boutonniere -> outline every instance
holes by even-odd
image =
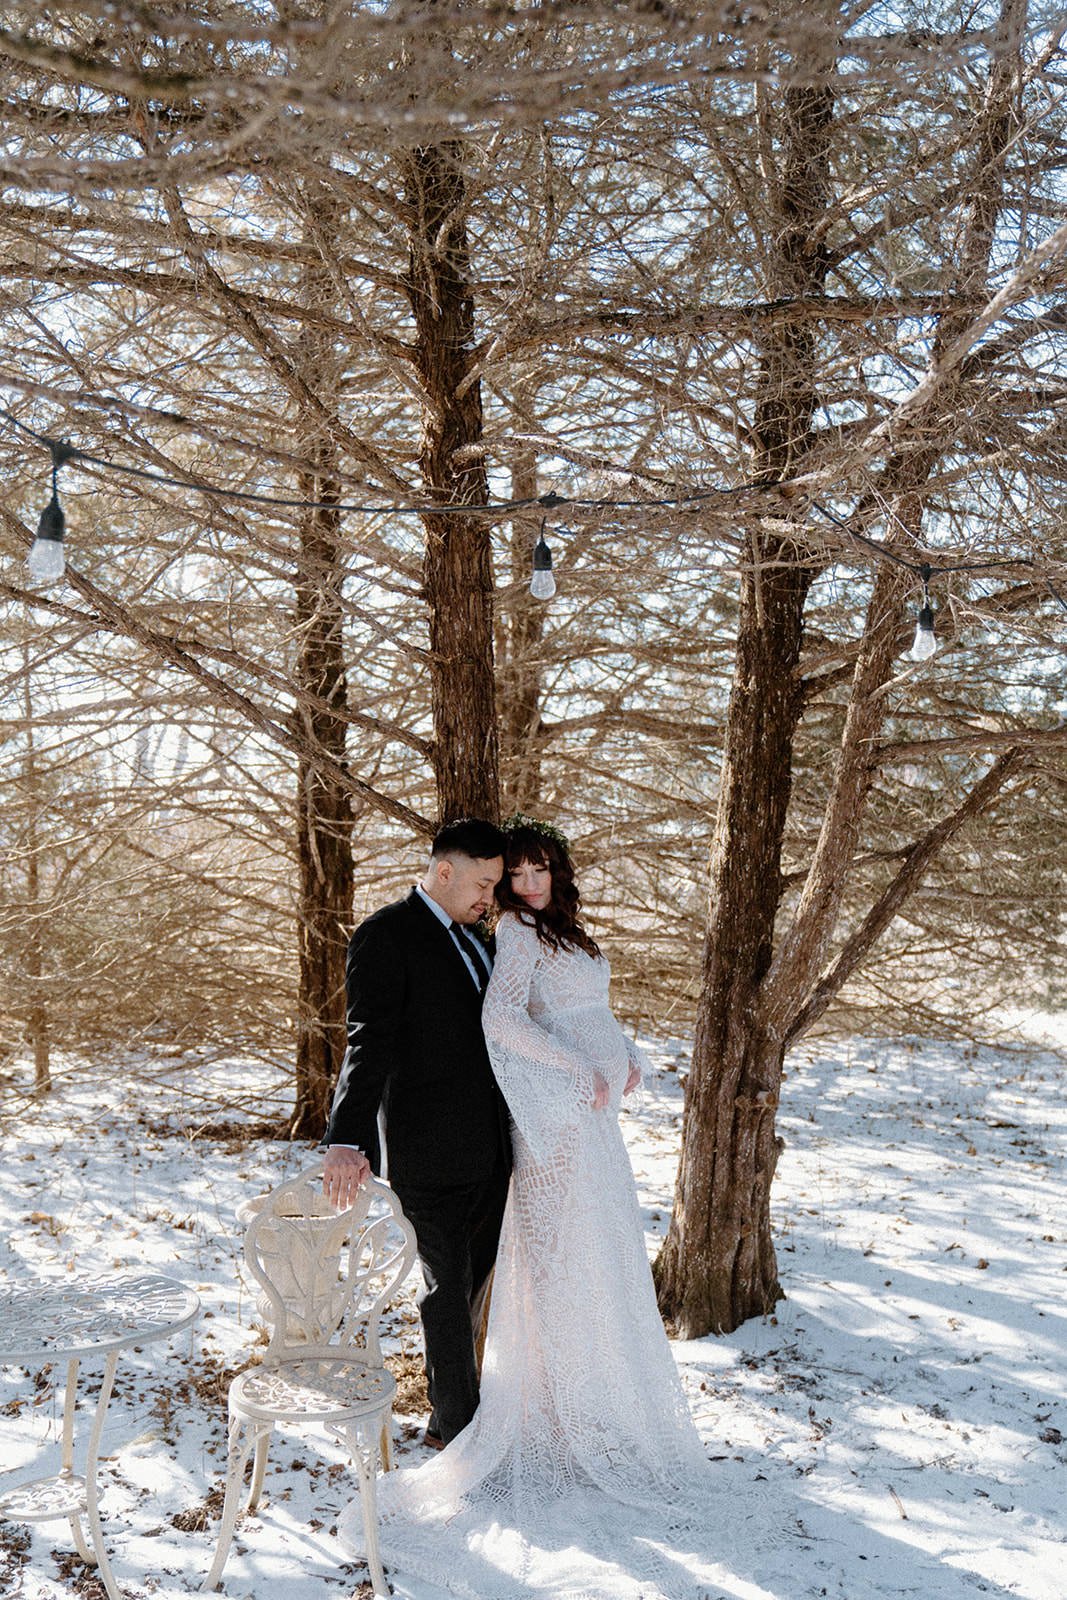
[[[485,919],[482,919],[470,926],[469,931],[475,936],[482,945],[488,947],[493,936],[493,930]]]

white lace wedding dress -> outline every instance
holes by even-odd
[[[483,1011],[491,1061],[513,1116],[515,1165],[495,1274],[478,1412],[472,1422],[437,1458],[379,1479],[382,1552],[396,1582],[416,1575],[469,1600],[696,1600],[708,1596],[709,1562],[722,1554],[722,1513],[712,1516],[712,1474],[691,1417],[655,1302],[634,1183],[616,1114],[630,1067],[642,1061],[609,1009],[609,964],[578,950],[550,952],[518,917],[507,913],[501,921],[495,966]],[[610,1083],[610,1106],[593,1111],[594,1068]],[[358,1506],[342,1519],[341,1536],[359,1548]]]

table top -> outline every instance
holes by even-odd
[[[199,1313],[200,1303],[196,1293],[175,1280],[158,1274],[140,1274],[106,1281],[38,1279],[0,1285],[0,1364],[71,1359],[97,1352],[105,1353],[170,1335],[190,1324]]]

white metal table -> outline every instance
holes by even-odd
[[[200,1310],[199,1296],[171,1278],[145,1274],[102,1283],[42,1281],[0,1285],[0,1365],[67,1362],[60,1473],[24,1483],[0,1495],[0,1516],[23,1522],[68,1519],[76,1548],[83,1561],[96,1565],[110,1600],[121,1600],[103,1542],[98,1505],[97,1466],[101,1436],[121,1350],[175,1334],[193,1322]],[[74,1474],[74,1432],[79,1364],[84,1357],[104,1355],[103,1378],[88,1442],[84,1475]],[[91,1542],[87,1544],[81,1518],[87,1517]]]

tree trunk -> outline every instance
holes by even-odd
[[[824,966],[844,894],[848,865],[856,850],[870,789],[878,769],[877,735],[883,726],[887,706],[883,691],[898,652],[904,585],[900,568],[885,562],[876,571],[828,801],[801,896],[765,979],[758,1008],[762,1025],[775,1037],[783,1040],[791,1030],[799,996],[806,996]],[[915,510],[917,524],[921,523],[921,512]]]
[[[655,1268],[661,1307],[683,1337],[732,1329],[751,1315],[769,1310],[781,1295],[769,1221],[769,1193],[780,1147],[773,1126],[783,1057],[783,1043],[752,1027],[760,982],[770,962],[779,888],[781,845],[790,791],[793,736],[801,709],[801,685],[797,670],[809,572],[784,565],[770,577],[753,572],[744,578],[734,681],[729,705],[718,814],[711,869],[711,914],[704,947],[702,981],[675,1206],[667,1240]]]
[[[771,965],[793,735],[801,712],[802,690],[796,672],[807,580],[796,566],[764,583],[761,624],[758,556],[754,583],[745,584],[712,867],[712,902],[678,1185],[670,1232],[655,1268],[661,1305],[685,1337],[732,1330],[748,1317],[770,1311],[780,1294],[770,1227],[769,1193],[780,1145],[773,1128],[785,1047],[826,1004],[880,933],[944,841],[991,800],[1020,760],[1017,752],[994,769],[962,808],[931,834],[835,966],[825,964],[876,764],[875,736],[886,715],[883,688],[893,668],[902,589],[899,572],[884,565],[876,575],[829,802],[801,901]],[[817,293],[824,275],[815,238],[828,187],[827,145],[832,108],[831,89],[816,83],[785,92],[785,165],[776,197],[782,213],[773,244],[780,293]],[[975,126],[976,192],[960,254],[959,286],[972,291],[984,281],[999,211],[1004,162],[1014,127],[1024,0],[1004,0],[986,100]],[[760,465],[768,480],[785,475],[791,454],[808,436],[814,393],[812,332],[787,325],[765,351],[756,424]],[[891,454],[880,487],[883,500],[896,499],[896,525],[918,540],[922,525],[924,484],[946,443],[931,436],[929,445]],[[957,325],[947,316],[940,325],[932,360],[955,334]],[[792,583],[795,606],[778,606],[770,599]],[[780,679],[766,669],[776,652]],[[768,702],[746,711],[750,697]]]
[[[790,793],[793,743],[804,700],[797,669],[802,641],[804,604],[814,573],[778,535],[754,532],[752,569],[744,575],[711,870],[710,906],[680,1168],[670,1231],[655,1267],[660,1306],[684,1338],[731,1330],[749,1317],[769,1311],[781,1295],[770,1225],[769,1194],[780,1146],[773,1127],[783,1060],[783,1041],[754,1025],[759,988],[770,963],[779,893],[781,850]],[[827,201],[829,132],[833,107],[832,88],[819,83],[785,91],[783,172],[775,190],[778,212],[773,230],[772,293],[803,295],[820,292],[826,270],[822,250],[811,242]],[[766,335],[756,413],[757,473],[767,483],[787,476],[808,438],[815,401],[815,343],[811,325],[787,323]]]
[[[352,815],[350,794],[345,785],[347,688],[341,591],[345,572],[339,512],[328,508],[302,511],[295,600],[298,651],[294,675],[297,692],[306,691],[309,698],[299,701],[294,714],[307,744],[331,758],[333,769],[302,756],[298,763],[296,837],[299,884],[299,979],[297,1015],[295,1102],[289,1136],[317,1138],[325,1128],[333,1087],[345,1051],[345,962],[353,899]],[[299,475],[299,493],[309,501],[330,502],[342,498],[336,473],[338,448],[316,413],[301,418],[301,449],[313,468]],[[322,399],[336,401],[332,388],[341,366],[327,336],[304,332],[300,353],[302,368]],[[331,294],[328,271],[313,266],[305,269],[305,302],[313,306]]]
[[[514,589],[507,617],[499,619],[500,665],[498,679],[501,756],[502,810],[506,814],[518,811],[536,815],[541,795],[542,713],[542,676],[538,654],[544,630],[545,604],[529,593],[533,549],[539,534],[539,521],[516,519],[511,526],[511,578]],[[538,495],[536,457],[530,452],[523,454],[512,472],[511,494],[514,499],[532,499]]]
[[[408,292],[415,320],[414,360],[424,394],[421,470],[429,498],[445,504],[486,505],[488,488],[481,447],[483,422],[480,384],[470,376],[474,315],[465,214],[467,196],[460,143],[454,141],[413,150],[404,160],[406,199],[410,214]],[[434,764],[440,822],[473,815],[496,820],[499,810],[498,742],[493,663],[493,588],[489,517],[444,511],[425,516],[424,592],[429,610]]]

